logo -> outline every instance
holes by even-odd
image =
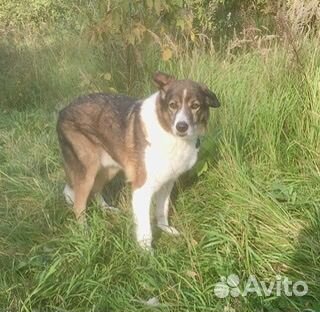
[[[308,286],[306,282],[302,281],[298,281],[294,282],[289,280],[287,277],[283,277],[278,275],[274,278],[276,279],[269,282],[259,281],[254,275],[250,275],[241,288],[240,285],[240,280],[239,276],[235,274],[232,274],[227,277],[223,276],[221,277],[220,282],[216,283],[214,289],[214,294],[219,298],[223,299],[229,296],[234,297],[238,297],[240,296],[245,297],[249,294],[255,294],[258,296],[262,296],[267,297],[272,295],[275,296],[282,296],[284,295],[288,297],[294,296],[298,297],[302,297],[308,293]]]

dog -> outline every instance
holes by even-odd
[[[190,169],[196,162],[199,149],[199,136],[205,133],[209,118],[209,109],[220,106],[217,96],[204,85],[190,80],[178,80],[167,74],[160,72],[155,72],[153,79],[158,88],[157,92],[142,100],[137,100],[127,96],[97,93],[79,97],[68,106],[59,112],[57,130],[59,142],[62,153],[67,181],[64,192],[67,201],[73,203],[73,207],[76,218],[81,222],[85,221],[85,211],[89,196],[97,196],[102,204],[107,206],[100,194],[106,184],[122,169],[132,188],[132,206],[135,225],[136,239],[139,245],[145,249],[151,249],[152,239],[152,234],[150,222],[150,208],[153,198],[155,201],[157,226],[165,232],[175,235],[179,234],[175,228],[169,225],[168,216],[170,194],[176,179],[183,173]]]

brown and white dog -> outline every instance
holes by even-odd
[[[74,101],[60,112],[57,125],[57,131],[64,161],[64,166],[67,178],[67,182],[64,192],[66,199],[74,204],[74,212],[78,220],[84,221],[88,197],[97,194],[103,204],[107,205],[100,194],[105,184],[117,174],[119,170],[123,170],[128,180],[132,185],[132,203],[136,232],[136,238],[141,247],[151,249],[152,237],[150,221],[150,207],[153,196],[156,204],[157,226],[168,233],[176,235],[178,231],[168,223],[169,198],[174,182],[180,175],[191,168],[197,160],[199,136],[205,132],[209,116],[209,108],[220,106],[217,96],[205,86],[190,80],[177,80],[166,74],[159,72],[154,75],[154,80],[160,90],[144,100],[136,100],[126,96],[118,95],[111,95],[99,93],[80,97]]]

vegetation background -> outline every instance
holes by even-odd
[[[317,0],[285,1],[261,0],[133,0],[28,0],[1,0],[0,6],[0,311],[273,311],[320,311],[320,51],[319,46],[320,4]],[[204,82],[217,93],[223,106],[214,113],[208,134],[202,140],[202,151],[197,166],[180,180],[175,190],[172,221],[182,234],[178,239],[158,234],[154,256],[141,253],[132,237],[132,220],[129,202],[130,190],[123,186],[120,193],[115,191],[123,184],[120,177],[106,192],[122,211],[119,215],[107,213],[92,203],[89,212],[89,228],[85,230],[77,225],[62,196],[64,176],[55,133],[56,113],[77,95],[97,91],[125,93],[142,98],[155,90],[150,79],[155,70],[167,71],[179,78],[189,78]],[[303,280],[309,285],[308,294],[302,297],[278,295],[216,298],[214,285],[230,273],[240,275],[240,289],[251,273],[260,281],[273,282],[278,275],[294,281]],[[150,305],[149,298],[158,298],[158,304]]]

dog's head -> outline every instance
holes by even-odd
[[[164,73],[158,72],[154,74],[153,79],[159,89],[159,93],[157,110],[159,119],[163,127],[168,131],[175,135],[182,137],[191,137],[200,135],[206,128],[209,117],[209,108],[219,107],[220,104],[215,94],[206,87],[206,86],[191,80],[177,80],[173,77]]]

